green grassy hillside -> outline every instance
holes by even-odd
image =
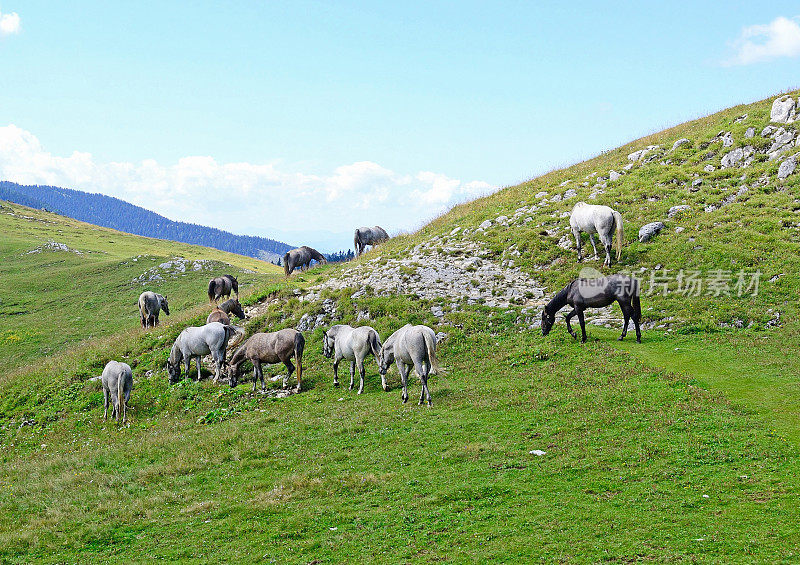
[[[348,265],[319,267],[285,281],[253,279],[247,333],[299,326],[306,335],[303,392],[283,398],[252,392],[249,378],[235,389],[203,381],[168,386],[164,365],[171,343],[184,325],[202,323],[204,312],[187,308],[184,319],[154,331],[131,330],[87,343],[0,380],[0,557],[9,562],[63,562],[164,560],[310,563],[586,561],[793,562],[800,551],[798,430],[797,342],[798,176],[777,180],[778,165],[797,150],[793,146],[774,161],[762,154],[775,140],[759,137],[768,120],[771,99],[688,123],[455,209],[414,234],[398,237]],[[545,339],[536,326],[541,304],[585,266],[601,266],[594,258],[577,265],[568,237],[566,214],[578,199],[612,205],[627,222],[622,260],[603,272],[634,272],[644,281],[644,343],[618,342],[617,311],[602,312],[583,346],[567,335],[561,321]],[[419,383],[410,385],[411,403],[401,405],[397,371],[389,372],[390,393],[382,392],[374,361],[369,361],[364,395],[333,387],[330,361],[321,357],[321,330],[333,323],[371,324],[385,337],[407,322],[425,323],[446,334],[438,353],[447,371],[431,379],[432,409],[416,405]],[[135,385],[129,426],[102,422],[102,395],[92,377],[113,357],[134,365]],[[749,166],[719,169],[722,157],[739,146],[755,148]],[[670,273],[697,271],[704,284],[699,293],[681,293]],[[667,227],[648,244],[635,241],[640,225],[661,219]],[[734,272],[760,272],[758,291],[737,292]],[[658,144],[643,160],[628,160],[629,153]],[[683,203],[690,208],[666,220],[670,208]],[[650,278],[669,282],[650,295]],[[705,285],[717,271],[716,296]],[[516,281],[525,291],[512,294],[508,281]],[[673,142],[685,137],[689,142],[672,151]],[[611,170],[625,174],[605,181]]]
[[[14,204],[0,202],[0,279],[3,283],[0,289],[0,372],[25,367],[41,357],[56,354],[80,342],[111,335],[124,329],[138,326],[138,295],[145,290],[152,290],[168,296],[173,314],[181,317],[183,312],[207,301],[206,290],[210,276],[230,271],[241,280],[242,293],[256,282],[276,278],[281,270],[268,263],[207,248],[130,235]],[[185,258],[189,262],[158,268],[177,257]],[[161,322],[169,322],[171,318],[161,315]]]

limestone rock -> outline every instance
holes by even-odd
[[[780,123],[790,123],[794,121],[796,117],[796,102],[790,95],[785,95],[776,99],[773,103],[770,115],[770,121]]]
[[[677,205],[670,208],[668,212],[668,218],[671,218],[680,213],[691,209],[690,205]]]
[[[690,139],[685,138],[681,138],[674,142],[674,143],[671,150],[673,151],[682,145],[691,143]]]
[[[619,173],[612,169],[609,173],[609,181],[615,181],[622,177],[622,174]]]
[[[744,135],[745,138],[749,139],[754,137],[755,133],[755,128],[753,127],[749,127],[746,131]]]
[[[792,154],[792,156],[783,161],[779,167],[778,172],[777,178],[782,180],[786,178],[794,172],[796,167],[796,156]]]
[[[643,243],[648,241],[657,234],[665,227],[663,223],[659,221],[657,222],[652,222],[645,225],[640,228],[638,236],[639,236],[639,241]]]

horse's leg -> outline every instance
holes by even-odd
[[[636,334],[637,343],[641,343],[641,332],[640,328],[641,310],[640,302],[638,294],[634,294],[631,299],[632,316],[634,323]]]
[[[409,370],[403,362],[398,359],[396,363],[398,368],[398,372],[400,373],[402,389],[402,400],[404,404],[408,401],[407,384],[408,374]]]
[[[608,235],[604,236],[599,233],[601,242],[605,250],[606,256],[603,265],[606,266],[610,266],[611,262],[611,255],[612,243],[611,239]]]
[[[263,373],[263,369],[261,361],[257,360],[254,367],[257,372],[257,377],[254,381],[254,390],[255,392],[256,384],[259,380],[261,384],[261,390],[263,391],[266,389],[265,380]]]
[[[295,368],[290,359],[287,357],[286,361],[284,362],[286,366],[288,371],[286,379],[284,382],[284,388],[288,387],[288,383]]]
[[[578,262],[582,262],[582,253],[581,234],[580,230],[575,226],[572,230],[574,237],[575,237],[578,255]]]
[[[159,325],[159,315],[157,312],[154,317],[154,327],[158,325]]]
[[[577,316],[579,320],[580,325],[582,334],[582,343],[585,343],[587,340],[587,336],[585,328],[585,323],[584,314],[583,310],[579,310],[578,311],[576,307],[577,312]]]
[[[334,367],[334,381],[333,383],[335,387],[339,387],[338,374],[338,368],[339,364],[342,359],[338,354],[337,354],[334,360],[333,369]]]
[[[186,377],[190,379],[191,378],[190,373],[191,356],[186,356],[184,360]]]
[[[104,415],[103,419],[107,421],[109,401],[109,394],[104,385],[103,389],[104,399]],[[113,417],[113,413],[112,411],[112,415]]]
[[[355,359],[354,359],[350,361],[350,379],[349,390],[353,390],[354,386],[354,375],[356,367],[356,363]]]
[[[363,393],[365,377],[364,359],[356,356],[355,362],[359,373],[360,379],[360,384],[358,394],[362,394]]]
[[[201,379],[201,364],[202,364],[201,360],[201,356],[197,355],[195,359],[196,364],[198,373],[198,383]]]
[[[594,251],[594,257],[597,258],[598,254],[595,243],[594,238],[592,233],[589,233],[589,239]]]
[[[427,378],[431,366],[424,361],[420,361],[419,363],[415,363],[415,369],[420,379],[422,387],[420,399],[418,404],[421,406],[426,399],[430,407],[431,403],[431,399],[427,384]]]
[[[618,302],[622,311],[624,319],[623,329],[621,334],[618,340],[622,341],[626,336],[632,308],[630,304],[624,303],[621,299]]]
[[[576,311],[573,307],[573,310],[568,313],[565,318],[566,325],[569,333],[571,334],[573,338],[577,338],[577,334],[572,328],[570,323],[570,319],[576,314]]]

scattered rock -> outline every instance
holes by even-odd
[[[673,206],[669,209],[668,214],[668,218],[672,218],[676,215],[681,213],[685,211],[689,211],[691,208],[691,206],[683,204],[685,205],[679,205]]]
[[[794,140],[795,132],[793,129],[775,134],[773,143],[767,151],[768,156],[770,160],[774,160],[784,152],[788,150],[792,147]]]
[[[785,95],[776,99],[773,103],[770,115],[770,121],[780,123],[790,123],[794,121],[796,117],[796,102],[790,95]]]
[[[763,128],[760,134],[763,137],[769,137],[774,132],[778,130],[777,126],[768,125]]]
[[[745,138],[749,139],[754,137],[755,133],[755,128],[753,127],[749,127],[746,131],[744,135]]]
[[[704,166],[704,169],[702,169],[706,172],[712,172],[716,169],[715,168],[714,166],[709,164],[709,165]]]
[[[778,179],[782,180],[786,178],[794,172],[796,167],[796,156],[792,155],[781,163],[779,167],[777,175]]]
[[[574,197],[577,196],[577,191],[574,189],[569,189],[563,194],[563,199],[566,200]]]
[[[726,132],[722,135],[721,139],[723,144],[723,147],[730,147],[732,146],[734,141],[731,132]]]
[[[748,118],[748,114],[746,113],[734,119],[734,123],[740,123],[747,119]]]
[[[609,181],[613,182],[617,180],[623,176],[619,173],[614,170],[610,170],[612,171],[609,171]]]
[[[672,146],[671,151],[675,150],[679,147],[685,144],[689,144],[692,142],[688,139],[686,138],[682,138],[677,140],[676,140]]]
[[[643,243],[648,241],[657,234],[665,227],[663,223],[659,221],[655,222],[652,222],[645,225],[640,228],[638,236],[639,236],[639,241]]]
[[[479,227],[481,229],[485,230],[491,227],[492,225],[492,221],[490,220],[486,220],[480,224]]]
[[[440,318],[444,317],[444,312],[441,306],[435,305],[430,308],[431,312],[435,317]]]
[[[692,181],[690,191],[694,192],[698,191],[700,186],[703,184],[703,180],[699,178]]]

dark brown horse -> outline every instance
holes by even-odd
[[[639,296],[640,290],[639,280],[623,275],[616,274],[606,277],[591,279],[576,279],[556,294],[554,298],[546,305],[542,314],[541,330],[544,337],[548,334],[554,323],[556,313],[563,307],[568,304],[574,308],[565,317],[568,332],[574,337],[578,336],[569,323],[572,316],[577,315],[580,324],[582,335],[582,343],[587,340],[585,327],[584,312],[587,308],[598,308],[607,306],[616,301],[620,305],[624,318],[624,325],[622,333],[618,339],[622,340],[626,336],[629,319],[633,319],[638,343],[641,343],[641,333],[640,329],[641,309]]]
[[[247,318],[238,299],[230,299],[215,307],[214,308],[207,318],[206,323],[217,322],[223,323],[225,325],[230,325],[230,318],[229,314],[232,314],[243,320]]]
[[[226,274],[219,277],[214,278],[209,281],[208,290],[209,302],[215,302],[224,296],[225,297],[230,298],[231,292],[235,292],[238,300],[238,282],[236,278],[231,275]]]
[[[323,255],[311,247],[303,246],[289,251],[284,255],[283,262],[285,273],[287,277],[292,273],[295,268],[308,268],[312,259],[324,265],[327,261]]]

